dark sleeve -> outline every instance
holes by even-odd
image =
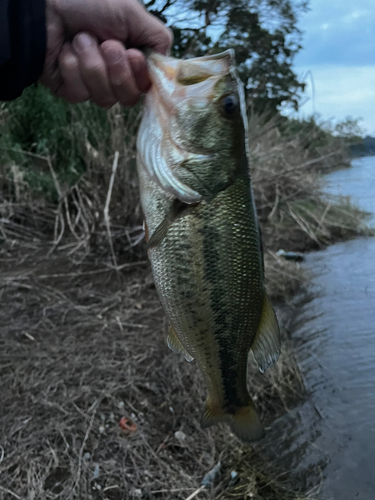
[[[46,49],[45,0],[0,0],[0,100],[10,100],[19,97],[24,89],[36,81],[43,71]]]

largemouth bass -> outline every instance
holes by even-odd
[[[146,98],[143,117],[138,136],[138,168],[142,206],[144,211],[150,259],[157,291],[170,323],[167,341],[169,347],[190,361],[195,359],[204,376],[209,393],[202,418],[202,428],[221,422],[227,422],[235,434],[244,441],[253,441],[263,437],[263,428],[247,389],[247,357],[250,349],[261,371],[265,370],[278,359],[280,347],[279,329],[275,313],[265,291],[261,242],[250,182],[247,147],[247,123],[243,87],[235,71],[233,51],[227,51],[221,54],[186,60],[180,60],[155,54],[149,56],[148,61],[152,87]]]

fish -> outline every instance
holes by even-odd
[[[183,60],[154,53],[148,54],[147,61],[152,86],[145,99],[143,114],[137,138],[137,165],[148,252],[157,292],[170,324],[167,343],[171,350],[184,356],[187,361],[195,360],[203,375],[208,394],[201,420],[202,429],[220,423],[227,423],[234,434],[244,442],[256,441],[264,437],[264,428],[247,389],[248,355],[251,351],[261,373],[277,361],[280,351],[280,332],[277,317],[265,290],[263,252],[249,170],[248,136],[244,88],[236,71],[234,51],[228,50],[219,54]]]

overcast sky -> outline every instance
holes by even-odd
[[[302,44],[304,48],[297,56],[295,62],[295,70],[299,76],[304,75],[310,70],[313,76],[315,87],[315,100],[312,99],[312,87],[307,77],[307,94],[311,99],[302,107],[302,113],[309,116],[314,110],[321,115],[322,119],[334,118],[340,121],[349,115],[354,118],[363,117],[362,125],[370,135],[375,135],[375,0],[310,0],[310,11],[304,14],[299,23],[299,27],[304,32]]]

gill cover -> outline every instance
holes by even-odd
[[[180,104],[188,99],[192,99],[197,105],[203,107],[208,104],[215,84],[225,75],[230,74],[237,82],[240,95],[241,109],[242,116],[245,117],[243,87],[234,70],[234,53],[231,49],[223,53],[189,60],[181,60],[152,53],[148,57],[148,64],[152,87],[146,97],[142,122],[139,131],[137,144],[138,154],[138,159],[147,175],[160,186],[163,190],[184,203],[191,204],[200,202],[203,198],[202,194],[181,180],[178,175],[178,168],[186,162],[208,160],[214,155],[191,151],[178,144],[172,132]],[[244,120],[245,129],[248,120]]]

